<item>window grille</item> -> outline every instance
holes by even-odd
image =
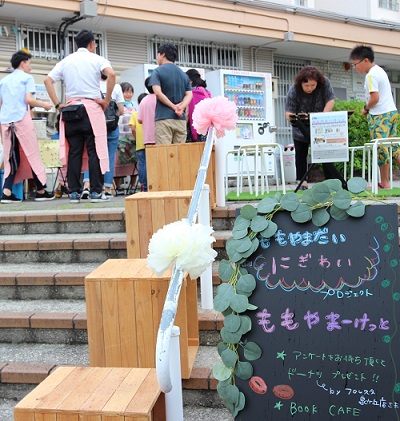
[[[212,43],[163,38],[159,37],[153,37],[150,41],[150,63],[157,63],[157,50],[160,45],[166,43],[171,43],[177,46],[178,50],[178,57],[176,64],[185,67],[198,67],[214,69],[220,69],[218,68],[241,70],[243,66],[242,51],[240,47],[233,45],[218,44]]]
[[[399,11],[399,3],[395,0],[379,0],[379,7],[382,8],[394,11]]]
[[[59,50],[58,33],[56,29],[52,28],[40,27],[20,26],[19,31],[19,36],[20,48],[25,48],[29,50],[32,56],[40,58],[59,59]]]
[[[61,52],[60,37],[56,28],[29,26],[31,25],[20,25],[19,27],[18,36],[19,48],[27,48],[34,57],[52,60],[59,60],[61,57]],[[65,46],[65,56],[77,50],[74,41],[74,37],[80,31],[71,29],[67,31]],[[103,37],[101,33],[94,33],[97,46],[96,52],[101,55],[104,55],[104,48]]]
[[[65,55],[70,54],[76,51],[77,50],[76,45],[74,41],[76,35],[78,34],[79,30],[69,30],[66,39],[66,50]],[[101,33],[93,33],[97,45],[96,48],[96,53],[103,56],[105,55],[103,39],[103,37]]]
[[[274,76],[278,78],[277,91],[277,98],[275,104],[275,123],[277,127],[276,137],[277,142],[285,146],[289,144],[293,143],[291,126],[285,117],[285,105],[287,93],[290,87],[293,84],[296,74],[306,65],[310,63],[304,60],[293,60],[276,57],[274,63]]]

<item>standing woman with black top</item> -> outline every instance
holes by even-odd
[[[293,84],[289,89],[286,99],[285,112],[286,119],[290,120],[290,115],[302,113],[321,112],[330,112],[333,108],[335,95],[329,79],[323,75],[323,73],[313,66],[304,66],[296,76]],[[299,182],[307,172],[307,158],[310,139],[305,137],[298,127],[292,127],[292,132],[295,149],[296,177]],[[325,178],[335,178],[323,164]],[[306,180],[300,188],[302,190],[308,189]]]

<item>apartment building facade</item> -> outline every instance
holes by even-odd
[[[272,2],[258,0],[101,0],[1,0],[0,5],[0,78],[6,74],[10,56],[17,49],[25,47],[33,53],[33,74],[38,84],[59,59],[73,51],[73,35],[82,28],[91,28],[96,35],[99,47],[98,52],[108,58],[117,72],[146,63],[156,63],[156,50],[159,43],[170,40],[179,46],[179,64],[186,67],[204,68],[206,72],[220,68],[238,70],[271,72],[276,80],[275,105],[278,134],[284,144],[290,140],[290,130],[284,120],[283,107],[286,92],[298,70],[306,64],[312,64],[321,69],[331,79],[338,99],[363,98],[362,83],[363,78],[350,68],[348,58],[349,52],[354,45],[362,43],[372,45],[376,52],[376,61],[386,69],[392,82],[395,99],[400,103],[400,38],[400,18],[397,1],[387,0],[360,0],[353,2],[342,0],[288,0]]]

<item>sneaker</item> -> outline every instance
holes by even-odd
[[[116,195],[117,196],[121,195],[125,195],[125,189],[121,188],[117,188],[115,191]]]
[[[70,202],[71,203],[80,203],[80,194],[77,192],[72,192],[69,194]]]
[[[36,192],[35,196],[34,201],[49,201],[55,199],[55,195],[51,192],[49,192],[45,190],[43,193]]]
[[[56,197],[57,198],[61,198],[64,194],[68,195],[68,191],[66,187],[60,183],[59,183],[57,187],[54,192]]]
[[[12,193],[8,197],[7,195],[3,193],[1,199],[1,203],[6,204],[10,203],[14,203],[21,202],[22,200],[18,198]]]
[[[110,199],[114,196],[109,192],[104,192],[104,196],[110,200],[112,200]]]
[[[85,200],[89,199],[90,194],[89,189],[85,188],[82,192],[80,197],[81,201],[82,199]]]
[[[94,203],[100,203],[105,202],[110,200],[111,199],[104,194],[103,193],[91,192],[91,202]]]

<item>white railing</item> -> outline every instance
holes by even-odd
[[[164,305],[157,337],[156,352],[156,369],[158,381],[161,391],[165,393],[171,392],[172,386],[169,361],[170,349],[170,342],[177,310],[178,302],[184,274],[182,270],[177,270],[175,266],[172,274]],[[212,150],[214,133],[214,128],[212,125],[209,130],[198,172],[193,193],[188,212],[188,221],[192,226],[196,221],[196,219],[203,187],[205,183]]]

